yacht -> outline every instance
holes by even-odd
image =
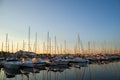
[[[21,67],[34,67],[34,65],[32,61],[30,60],[32,59],[25,59],[27,60],[24,59],[23,58]]]
[[[19,60],[15,59],[11,59],[13,60],[7,60],[2,63],[2,64],[4,68],[15,69],[19,69],[22,64]]]

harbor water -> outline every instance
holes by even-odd
[[[72,64],[72,66],[67,66],[57,68],[59,67],[55,66],[57,67],[46,67],[45,69],[27,68],[25,70],[25,68],[21,70],[14,70],[2,68],[0,70],[0,80],[120,80],[120,61],[117,61],[113,62],[103,62],[90,64],[80,65],[76,64]]]

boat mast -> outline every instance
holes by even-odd
[[[13,40],[12,42],[12,54],[13,52]]]
[[[95,43],[95,41],[93,41],[93,50],[94,56],[96,54]]]
[[[7,44],[8,48],[7,47],[8,50],[7,50],[9,54],[9,40],[8,41],[8,46]]]
[[[7,48],[8,44],[8,33],[6,33],[6,53],[8,49],[7,50],[8,46]]]
[[[59,46],[57,44],[57,54],[59,54]]]
[[[30,27],[29,25],[28,37],[28,53],[30,50]]]
[[[47,54],[49,54],[49,31],[47,34]]]
[[[18,52],[18,47],[19,45],[17,41],[17,43],[17,50]]]
[[[51,56],[51,51],[52,53],[51,48],[51,38],[49,38],[49,40],[50,44],[49,42],[50,48],[50,54]]]
[[[35,54],[37,50],[37,31],[36,33],[35,42],[35,47],[34,45],[35,48],[34,49]]]
[[[25,45],[24,47],[25,44],[24,39],[23,41],[23,52],[25,48]]]
[[[45,42],[43,42],[43,55],[45,52]]]
[[[106,41],[104,39],[104,54],[106,54],[106,48],[107,50],[106,45]]]
[[[81,54],[80,49],[80,37],[78,33],[78,55],[80,55]]]
[[[88,41],[88,54],[90,55],[91,54],[90,47],[90,41]]]
[[[77,44],[75,44],[74,50],[74,54],[77,55]]]
[[[56,35],[55,37],[55,55],[56,53]]]
[[[84,56],[84,50],[83,45],[81,40],[81,51]]]
[[[64,52],[66,55],[66,40],[64,40]]]
[[[1,57],[3,57],[3,43],[2,41],[1,52]]]
[[[60,44],[60,48],[61,52],[60,50],[61,54],[63,54],[62,51],[62,44]]]

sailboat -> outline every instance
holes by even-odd
[[[34,67],[34,65],[31,59],[27,58],[29,59],[23,59],[22,66],[23,67]],[[28,52],[25,53],[30,53],[30,26],[29,29],[28,34],[29,32],[28,37]]]
[[[46,61],[42,59],[38,58],[33,62],[33,63],[36,68],[44,67],[46,65]]]
[[[16,75],[21,74],[20,70],[19,69],[15,70],[7,68],[3,68],[5,75],[6,73],[7,78],[10,78],[15,76]]]
[[[22,64],[19,60],[15,59],[17,60],[14,59],[12,60],[8,60],[3,63],[3,67],[5,68],[14,69],[19,69]]]
[[[8,57],[10,58],[8,58],[2,62],[2,66],[5,68],[12,69],[19,69],[22,63],[18,60],[19,59]],[[8,50],[9,50],[8,35],[7,33],[6,36],[6,53],[7,51]]]
[[[82,42],[81,42],[79,34],[78,35],[78,41],[77,42],[78,46],[77,44],[78,52],[78,53],[76,57],[75,56],[71,62],[76,63],[89,63],[89,60],[81,57],[78,55],[81,55],[81,52],[84,53]]]
[[[3,64],[5,60],[5,58],[3,56],[3,43],[2,41],[1,53],[0,57],[1,55],[0,60],[0,67],[3,67],[2,63]]]

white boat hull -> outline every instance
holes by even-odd
[[[66,65],[70,62],[66,61],[54,61],[55,64],[60,65]]]
[[[20,62],[16,63],[12,62],[5,62],[4,64],[3,62],[3,67],[11,69],[19,69],[21,65],[21,63]]]
[[[22,67],[34,67],[34,64],[32,63],[24,63],[23,62]]]

